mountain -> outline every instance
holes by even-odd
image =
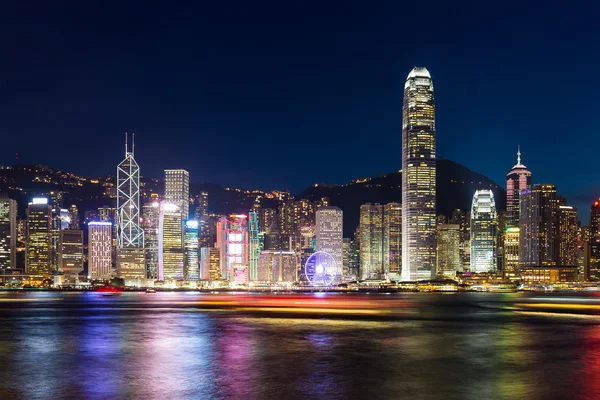
[[[116,203],[115,177],[89,178],[39,165],[14,165],[0,167],[0,190],[18,201],[20,217],[25,217],[25,209],[28,202],[35,196],[49,196],[53,193],[61,192],[63,197],[63,207],[67,208],[72,204],[77,205],[81,218],[85,211],[108,205],[114,207]],[[313,202],[327,196],[330,200],[330,204],[340,207],[344,212],[344,237],[352,237],[359,222],[360,205],[366,203],[402,202],[401,172],[393,172],[375,177],[358,179],[342,185],[317,184],[296,195],[296,199],[306,198]],[[454,209],[470,210],[473,193],[478,189],[492,189],[498,210],[504,210],[506,195],[504,190],[484,175],[474,172],[459,164],[448,160],[437,160],[437,212],[449,217]],[[257,197],[261,197],[261,206],[265,208],[276,208],[278,204],[277,196],[260,190],[246,190],[234,188],[225,188],[217,184],[190,183],[190,196],[194,198],[202,191],[209,192],[209,211],[221,214],[248,212]],[[141,202],[145,201],[153,194],[161,194],[165,191],[163,180],[141,177]]]
[[[330,200],[330,205],[337,206],[344,211],[344,237],[352,237],[355,229],[359,223],[360,205],[367,203],[375,203],[402,202],[402,172],[393,172],[372,178],[358,179],[343,185],[325,185],[317,184],[308,188],[298,195],[297,199],[303,198],[314,201],[327,196]],[[437,213],[449,217],[455,209],[470,210],[473,195],[477,189],[491,189],[494,194],[497,210],[504,210],[506,203],[506,193],[504,189],[482,174],[472,171],[458,163],[448,160],[437,160]]]

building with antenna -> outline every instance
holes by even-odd
[[[134,134],[132,134],[132,145],[131,152],[129,151],[126,132],[125,137],[125,158],[117,167],[117,271],[120,277],[134,280],[146,278],[146,272],[144,246],[144,232],[140,223],[140,169],[134,157]]]
[[[517,155],[517,164],[512,167],[511,171],[507,174],[506,189],[507,200],[506,203],[506,227],[518,227],[520,214],[519,207],[520,192],[527,189],[531,189],[531,173],[526,166],[521,163],[521,156],[520,147],[519,145]]]

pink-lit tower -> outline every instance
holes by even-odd
[[[520,145],[517,154],[517,163],[507,175],[506,190],[507,197],[506,206],[506,227],[515,227],[519,226],[519,195],[522,190],[531,189],[531,173],[525,165],[521,164],[521,160]]]

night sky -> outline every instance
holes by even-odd
[[[516,161],[517,144],[521,145],[524,163],[532,170],[534,183],[550,182],[587,216],[590,200],[600,195],[600,175],[598,170],[600,61],[598,7],[592,3],[511,2],[394,1],[345,1],[233,1],[197,2],[193,5],[170,2],[107,2],[97,9],[89,2],[4,2],[0,10],[0,133],[0,164],[14,164],[17,151],[20,163],[39,163],[89,176],[113,174],[124,153],[124,131],[136,132],[136,156],[144,176],[161,177],[164,168],[186,168],[195,182],[212,182],[234,187],[271,189],[287,188],[295,193],[315,182],[344,183],[350,179],[398,170],[401,165],[401,116],[403,85],[412,66],[428,67],[435,87],[438,155],[454,160],[503,184],[505,175]]]

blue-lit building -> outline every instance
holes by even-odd
[[[184,278],[187,280],[199,280],[199,221],[195,220],[189,220],[185,222],[184,237]]]

